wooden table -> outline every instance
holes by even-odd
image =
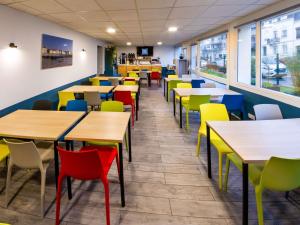
[[[133,93],[136,93],[136,120],[138,120],[139,103],[139,97],[140,93],[139,90],[139,86],[137,85],[118,85],[113,91],[113,92],[118,91],[129,91]]]
[[[222,139],[243,161],[242,171],[243,175],[243,225],[248,225],[248,164],[250,163],[261,164],[267,161],[273,156],[285,158],[296,159],[300,159],[300,119],[283,119],[281,120],[247,121],[238,121],[216,122],[207,122],[207,149],[208,155],[207,159],[208,171],[208,177],[211,178],[211,154],[210,133],[210,129],[217,133]]]
[[[66,92],[80,93],[89,92],[98,92],[106,95],[106,100],[108,100],[108,93],[109,93],[113,90],[114,86],[101,86],[83,85],[75,85],[61,91]]]
[[[187,97],[191,95],[209,95],[213,97],[219,97],[225,95],[225,94],[230,95],[239,95],[239,93],[233,91],[228,89],[218,88],[174,88],[173,91],[173,108],[174,116],[176,116],[176,100],[175,96],[177,95],[179,96],[179,100],[180,120],[180,128],[182,128],[182,97]]]
[[[107,81],[113,79],[117,79],[118,81],[122,81],[123,79],[123,77],[119,77],[109,76],[97,76],[90,79],[96,79],[100,81]]]
[[[53,141],[54,143],[55,174],[56,182],[56,186],[59,173],[59,164],[58,153],[57,149],[58,141],[61,137],[85,115],[85,112],[56,111],[29,110],[18,110],[1,118],[0,119],[0,136],[4,137],[17,138],[32,140],[38,140]]]
[[[126,134],[126,130],[128,127],[129,157],[130,163],[132,159],[131,154],[131,141],[130,112],[98,112],[92,111],[74,128],[65,136],[65,140],[88,141],[103,141],[107,142],[118,143],[119,147],[120,169],[120,177],[121,201],[123,208],[125,205],[124,176],[123,169],[123,159],[122,144],[124,137]]]

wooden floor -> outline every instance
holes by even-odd
[[[111,193],[111,225],[182,225],[186,224],[193,225],[226,225],[241,224],[241,175],[236,169],[232,168],[228,193],[220,193],[216,185],[217,171],[217,157],[213,150],[213,181],[207,178],[205,165],[206,159],[205,150],[201,153],[201,159],[195,158],[195,149],[197,141],[197,133],[199,125],[199,115],[191,112],[191,130],[179,129],[178,120],[173,119],[172,104],[165,101],[162,94],[162,89],[157,89],[155,83],[151,89],[142,88],[141,93],[140,114],[139,119],[133,130],[133,163],[127,164],[127,154],[125,162],[126,199],[126,207],[120,208],[120,202],[119,185],[115,165],[109,176]],[[55,194],[54,171],[52,164],[47,174],[46,205],[47,211],[44,220],[39,217],[40,176],[38,172],[14,170],[12,189],[9,194],[12,199],[7,210],[4,206],[4,199],[5,171],[1,168],[0,191],[0,221],[18,225],[54,224],[55,212]],[[79,224],[98,225],[105,224],[104,194],[102,184],[98,182],[89,182],[73,181],[74,198],[69,201],[65,192],[63,197],[61,210],[63,219],[61,224],[68,225]],[[290,200],[286,200],[283,193],[264,192],[265,224],[284,225],[289,224],[293,225],[300,224],[299,193],[293,192]],[[252,187],[250,187],[250,224],[257,224],[255,200]],[[205,139],[201,145],[205,148]]]

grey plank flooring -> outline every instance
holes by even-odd
[[[191,127],[189,131],[178,127],[178,114],[174,119],[172,104],[165,101],[162,93],[162,89],[153,84],[152,88],[142,88],[141,93],[139,120],[135,124],[132,134],[132,141],[133,163],[127,163],[127,155],[124,150],[125,158],[124,164],[125,174],[126,208],[120,207],[120,193],[117,172],[115,164],[109,174],[110,189],[111,225],[120,225],[236,225],[241,224],[241,186],[242,182],[240,173],[232,167],[229,182],[228,193],[220,192],[217,185],[217,156],[213,150],[213,180],[208,180],[206,170],[205,140],[202,141],[202,150],[200,159],[195,157],[195,150],[197,142],[197,134],[199,126],[199,114],[190,112],[190,119]],[[55,193],[54,170],[53,163],[47,172],[46,201],[46,215],[42,220],[39,215],[40,199],[40,174],[36,171],[14,170],[12,186],[10,193],[11,201],[7,209],[4,205],[4,192],[6,172],[4,167],[0,168],[0,221],[16,225],[33,225],[37,224],[46,225],[55,224]],[[63,194],[61,211],[62,225],[76,225],[81,224],[98,225],[105,224],[104,192],[102,183],[97,181],[82,181],[74,180],[72,185],[74,195],[72,200],[68,200],[66,192]],[[285,199],[283,193],[277,193],[266,191],[264,195],[265,225],[291,225],[300,224],[299,191],[292,192],[289,200]],[[257,224],[256,209],[253,187],[250,187],[250,193],[249,216],[251,225]],[[80,143],[76,143],[76,147],[80,148]]]

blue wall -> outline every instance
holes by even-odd
[[[0,117],[1,117],[18,109],[31,109],[33,105],[33,103],[37,100],[41,100],[41,99],[45,100],[49,100],[53,102],[53,109],[56,109],[56,107],[58,103],[58,91],[65,89],[71,86],[80,84],[82,82],[87,80],[91,77],[95,76],[96,75],[92,75],[87,77],[76,81],[59,87],[48,91],[38,95],[31,98],[15,104],[11,106],[4,109],[0,110]]]
[[[277,104],[279,105],[282,112],[284,118],[300,118],[300,108],[275,100],[270,98],[241,89],[234,87],[230,86],[230,89],[234,91],[238,92],[244,95],[245,101],[245,109],[248,115],[248,113],[250,113],[254,115],[253,109],[253,105],[260,104]]]

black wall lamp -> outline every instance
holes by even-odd
[[[9,44],[9,47],[12,48],[17,48],[17,45],[16,44],[12,42],[12,43]]]
[[[86,52],[86,50],[84,49],[82,49],[82,52]]]

